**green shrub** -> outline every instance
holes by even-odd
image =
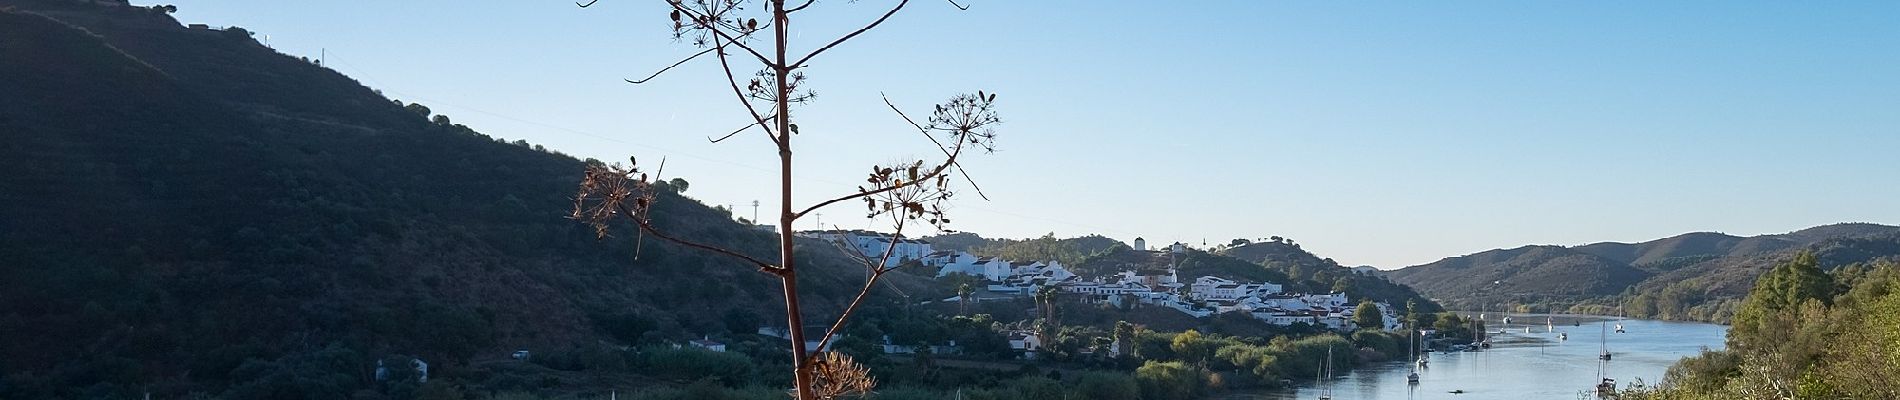
[[[1187,400],[1195,398],[1204,391],[1203,371],[1199,368],[1189,366],[1181,362],[1159,362],[1149,361],[1135,371],[1135,379],[1144,400]]]
[[[1140,389],[1128,375],[1114,373],[1089,371],[1076,374],[1068,383],[1069,391],[1065,398],[1069,400],[1137,400]]]
[[[733,353],[717,352],[694,348],[678,348],[658,347],[638,349],[637,371],[662,378],[683,381],[710,377],[721,383],[731,386],[738,386],[748,383],[756,373],[756,367],[751,359],[745,356]]]

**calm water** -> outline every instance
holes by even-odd
[[[1421,384],[1407,385],[1408,364],[1395,362],[1363,368],[1331,382],[1334,400],[1373,399],[1576,399],[1580,392],[1591,390],[1597,381],[1599,342],[1603,337],[1597,324],[1585,322],[1582,326],[1557,325],[1554,332],[1546,332],[1542,316],[1533,317],[1538,322],[1528,334],[1523,331],[1530,316],[1516,316],[1508,334],[1497,335],[1497,314],[1489,321],[1495,347],[1485,352],[1432,353],[1429,367],[1420,371]],[[1627,333],[1607,333],[1607,343],[1614,357],[1605,366],[1605,375],[1624,385],[1638,378],[1654,384],[1670,366],[1682,357],[1698,353],[1702,347],[1721,349],[1727,327],[1709,324],[1638,320],[1623,320]],[[1217,399],[1317,399],[1321,389],[1308,380],[1293,389],[1225,394]],[[1558,332],[1569,332],[1569,341],[1558,341]],[[1452,390],[1463,390],[1464,394],[1451,394]]]

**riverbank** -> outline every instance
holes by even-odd
[[[1721,349],[1727,327],[1713,324],[1647,320],[1621,320],[1627,333],[1607,332],[1595,324],[1615,317],[1583,315],[1511,314],[1516,331],[1497,334],[1498,326],[1492,326],[1494,346],[1482,352],[1432,353],[1430,367],[1420,370],[1421,384],[1408,386],[1405,376],[1413,371],[1409,362],[1391,362],[1371,365],[1329,382],[1301,382],[1289,389],[1233,392],[1210,398],[1240,400],[1285,400],[1317,398],[1321,389],[1330,385],[1335,400],[1445,398],[1452,391],[1464,391],[1456,397],[1461,400],[1575,398],[1579,391],[1587,390],[1598,380],[1599,373],[1625,385],[1638,381],[1656,383],[1671,365],[1683,357],[1698,354],[1704,347]],[[1536,317],[1538,324],[1527,334],[1517,318]],[[1597,355],[1606,346],[1614,355],[1613,361],[1600,364]],[[1554,318],[1549,329],[1542,324],[1545,315]],[[1498,315],[1486,314],[1493,324],[1499,323]],[[1556,324],[1561,315],[1570,325]],[[1568,336],[1567,340],[1559,339],[1559,333]]]

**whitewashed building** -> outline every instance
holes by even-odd
[[[877,232],[858,230],[799,231],[796,236],[820,239],[852,248],[865,257],[874,260],[883,256],[888,250],[892,256],[884,262],[886,267],[894,266],[910,261],[920,261],[935,251],[928,241],[913,239]]]

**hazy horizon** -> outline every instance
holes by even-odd
[[[1396,268],[1501,247],[1643,241],[1702,230],[1752,237],[1841,222],[1900,223],[1900,186],[1885,184],[1900,172],[1891,155],[1900,138],[1900,26],[1889,21],[1900,3],[1748,4],[1729,3],[1447,4],[1239,4],[1228,7],[1169,8],[1100,2],[977,2],[966,12],[925,1],[807,71],[820,97],[800,115],[801,202],[849,190],[865,166],[931,150],[882,105],[880,92],[908,110],[922,110],[959,92],[999,92],[1000,152],[966,162],[993,202],[966,191],[956,205],[953,228],[995,237],[1104,235],[1118,239],[1217,244],[1238,237],[1284,236],[1343,264]],[[451,2],[265,3],[179,0],[180,21],[246,27],[283,53],[316,58],[394,99],[419,102],[491,136],[525,140],[576,156],[611,160],[668,158],[668,172],[693,181],[691,196],[750,217],[754,199],[773,210],[765,141],[749,136],[716,146],[705,139],[740,126],[744,118],[709,64],[693,64],[640,86],[626,84],[697,50],[671,40],[661,4],[607,1],[585,10],[567,2],[474,6]],[[869,3],[820,2],[805,47],[881,10]],[[848,228],[878,228],[839,212],[822,220]]]

